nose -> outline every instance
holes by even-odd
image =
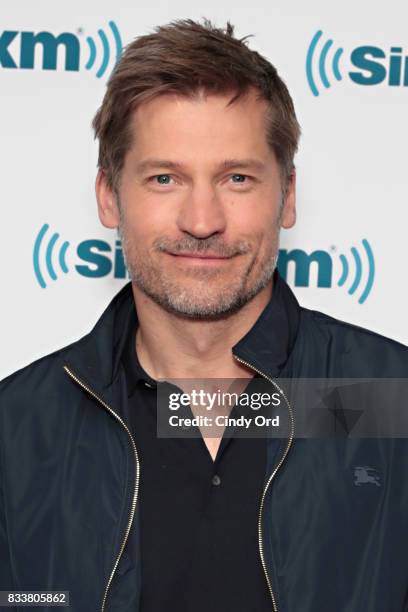
[[[214,234],[224,232],[226,227],[226,218],[224,209],[214,186],[204,181],[193,185],[186,196],[178,212],[177,225],[180,230],[198,238],[206,238]]]

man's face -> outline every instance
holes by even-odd
[[[141,105],[132,116],[133,143],[124,160],[118,202],[111,193],[111,209],[103,211],[98,197],[101,221],[109,227],[119,227],[127,267],[133,284],[167,311],[191,318],[214,319],[237,311],[269,284],[277,261],[280,226],[291,227],[295,221],[294,179],[290,184],[283,204],[279,168],[274,155],[267,143],[265,116],[267,106],[252,93],[226,107],[231,96],[212,95],[198,99],[191,99],[171,94],[161,96]]]

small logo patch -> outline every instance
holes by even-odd
[[[357,486],[361,486],[367,484],[372,484],[379,487],[381,484],[380,476],[377,469],[367,466],[360,467],[358,466],[354,468],[354,478],[355,476],[354,485]]]

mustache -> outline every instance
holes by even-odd
[[[238,254],[244,254],[249,252],[251,248],[251,244],[245,240],[241,240],[229,245],[222,241],[216,236],[212,236],[204,239],[197,239],[193,237],[186,237],[180,240],[175,241],[164,237],[156,239],[153,244],[153,248],[161,252],[171,251],[176,254],[181,252],[186,253],[191,252],[204,254],[210,251],[213,256],[226,257],[231,257]]]

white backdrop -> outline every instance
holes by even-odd
[[[176,18],[209,18],[222,27],[229,18],[240,37],[253,33],[249,45],[269,58],[289,86],[303,132],[296,163],[298,171],[298,218],[296,227],[281,234],[281,249],[299,251],[298,272],[305,272],[305,261],[314,251],[321,251],[321,275],[327,287],[318,287],[318,263],[311,264],[306,286],[296,286],[294,261],[288,265],[287,279],[302,304],[408,343],[405,260],[408,213],[407,158],[408,129],[407,114],[408,89],[407,38],[408,7],[405,1],[327,3],[322,0],[276,2],[254,0],[250,3],[174,0],[170,3],[156,0],[141,4],[121,0],[55,3],[51,1],[4,2],[0,8],[1,158],[2,282],[0,379],[41,356],[78,339],[90,329],[115,293],[127,282],[109,262],[114,260],[116,232],[105,229],[98,220],[94,190],[97,153],[90,122],[103,97],[106,80],[113,66],[119,38],[124,46],[137,36]],[[75,70],[67,70],[63,43],[58,46],[56,69],[43,68],[53,54],[49,35],[45,35],[45,57],[42,44],[31,46],[30,33],[47,32],[56,37],[68,32],[67,43]],[[90,265],[87,250],[104,257]],[[83,270],[89,269],[94,276],[84,276]],[[361,275],[355,259],[361,258]],[[90,51],[95,44],[94,62]],[[367,248],[373,255],[370,265]]]

